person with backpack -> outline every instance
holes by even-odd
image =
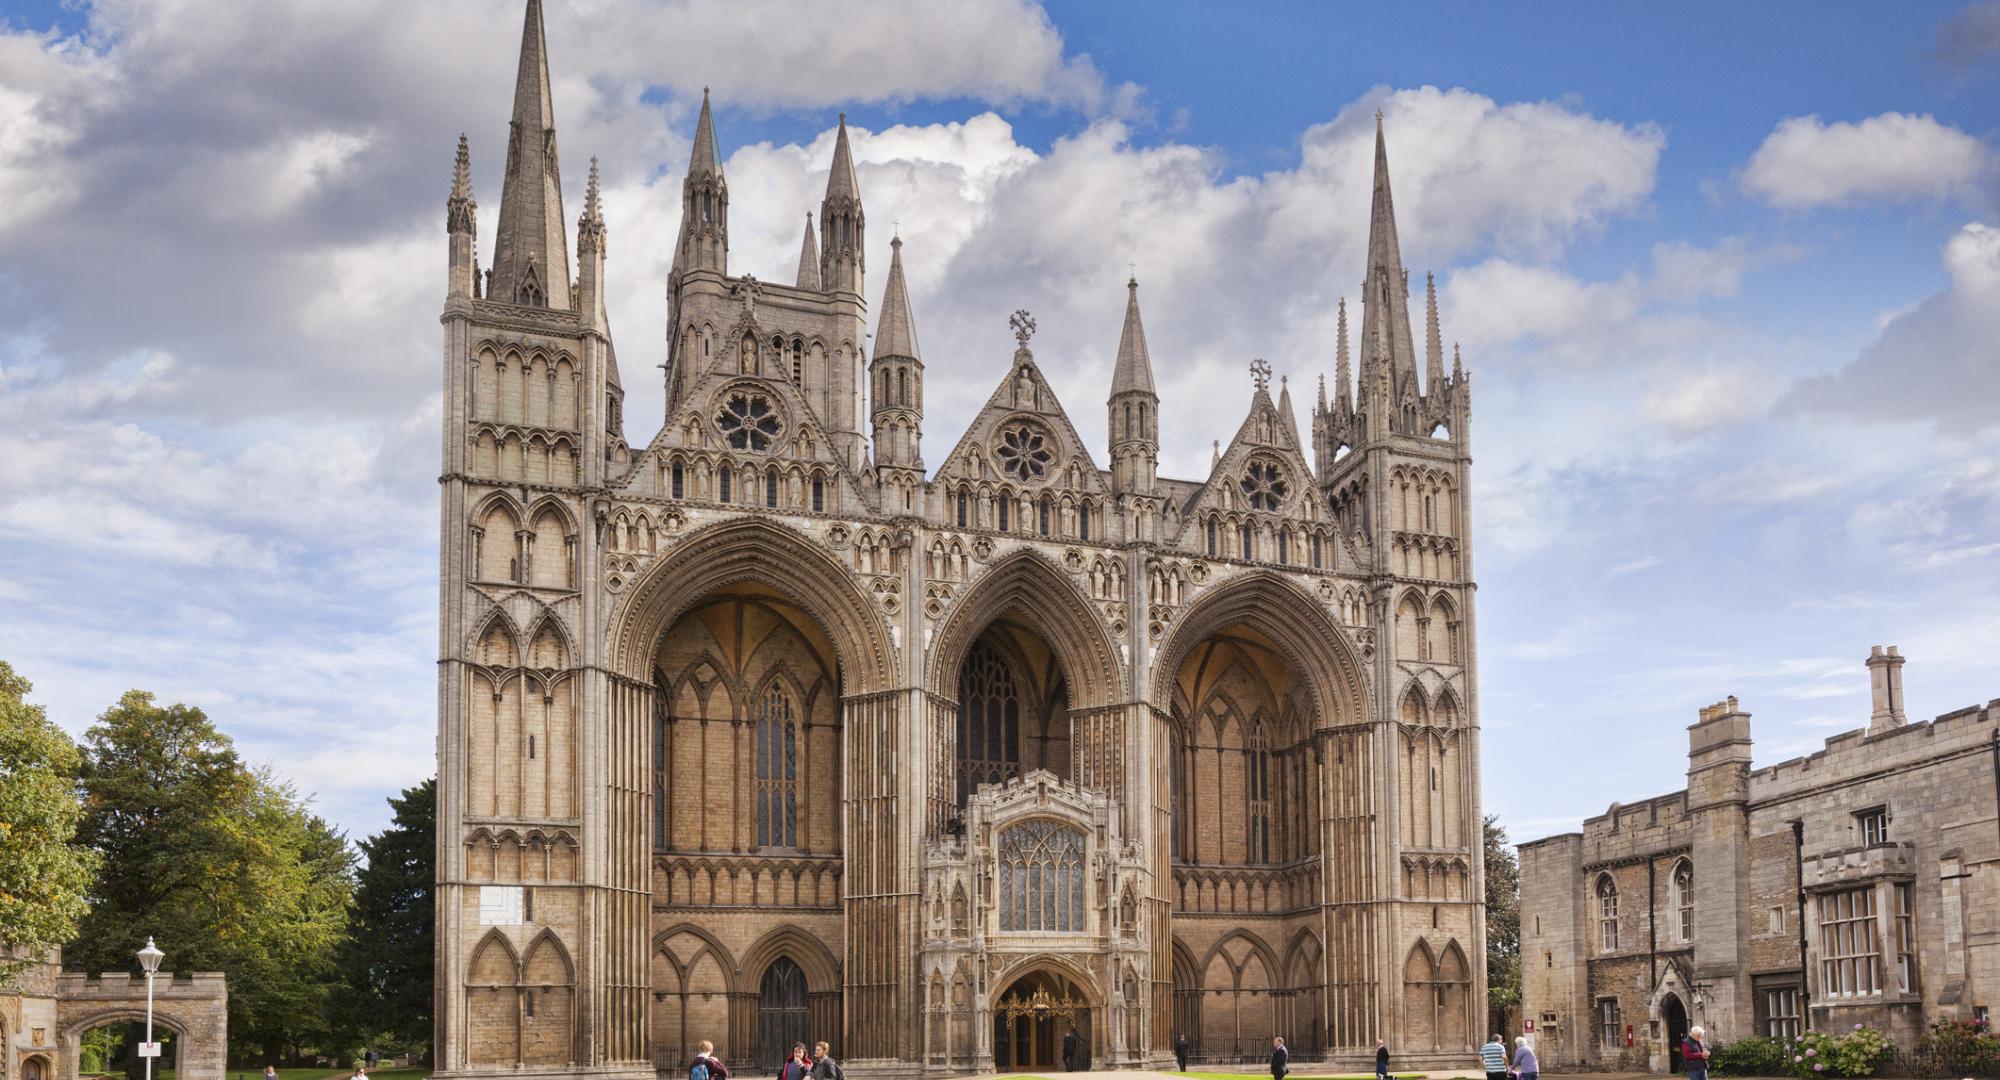
[[[813,1063],[809,1072],[810,1080],[844,1080],[844,1073],[839,1064],[830,1053],[830,1044],[824,1041],[818,1041],[815,1046]]]
[[[688,1080],[727,1080],[729,1074],[725,1066],[713,1053],[713,1042],[704,1039],[698,1045],[698,1051],[689,1068]]]

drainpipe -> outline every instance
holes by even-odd
[[[1656,884],[1656,860],[1648,857],[1648,890],[1649,966],[1651,981],[1648,991],[1657,992],[1659,981],[1657,966],[1657,907]]]
[[[1807,955],[1806,896],[1803,884],[1803,819],[1794,819],[1790,821],[1795,845],[1795,870],[1797,890],[1798,943],[1801,968],[1800,1001],[1801,1031],[1810,1030],[1812,1025],[1810,1011],[1810,972]],[[2000,749],[1996,749],[1996,754],[2000,754]]]

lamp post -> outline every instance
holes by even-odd
[[[155,974],[164,955],[163,951],[157,949],[150,934],[146,946],[137,953],[146,978],[147,990],[147,1011],[145,1044],[141,1050],[145,1063],[145,1075],[148,1080],[152,1080],[153,1062],[155,1056],[153,1026],[153,984]]]

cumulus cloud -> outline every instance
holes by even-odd
[[[1966,431],[1988,428],[2000,421],[1991,404],[2000,393],[2000,228],[1976,222],[1965,225],[1944,247],[1943,261],[1950,278],[1950,287],[1889,321],[1877,339],[1837,372],[1802,379],[1790,389],[1780,404],[1794,413],[1870,421],[1926,420],[1949,430]]]
[[[1890,112],[1855,122],[1826,123],[1812,115],[1784,119],[1759,147],[1740,174],[1741,183],[1749,194],[1782,209],[1801,209],[1879,199],[1951,198],[1972,193],[1992,166],[1992,152],[1981,140],[1931,117]]]

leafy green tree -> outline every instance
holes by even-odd
[[[423,1056],[433,1035],[434,889],[436,874],[436,781],[430,778],[388,800],[393,812],[392,824],[359,844],[367,863],[359,878],[350,932],[340,951],[339,966],[346,981],[342,1029],[351,1049],[374,1044],[379,1049],[410,1049]]]
[[[104,856],[90,912],[64,955],[68,966],[85,970],[131,969],[134,949],[151,934],[175,970],[220,970],[230,978],[229,1019],[233,1043],[274,1059],[284,1046],[324,1035],[333,988],[337,983],[336,950],[345,933],[353,885],[353,854],[345,838],[313,814],[292,789],[251,768],[199,709],[184,705],[161,706],[150,693],[130,691],[88,731],[82,780],[86,809],[78,837]]]
[[[1520,1002],[1521,981],[1520,958],[1519,869],[1517,857],[1505,830],[1493,815],[1484,817],[1484,850],[1488,991],[1489,1008],[1501,1009]]]
[[[73,841],[83,812],[75,784],[82,757],[71,739],[46,717],[44,708],[24,701],[32,685],[4,661],[0,661],[0,982],[39,961],[48,949],[70,940],[86,912],[86,894],[98,866],[94,851]]]

